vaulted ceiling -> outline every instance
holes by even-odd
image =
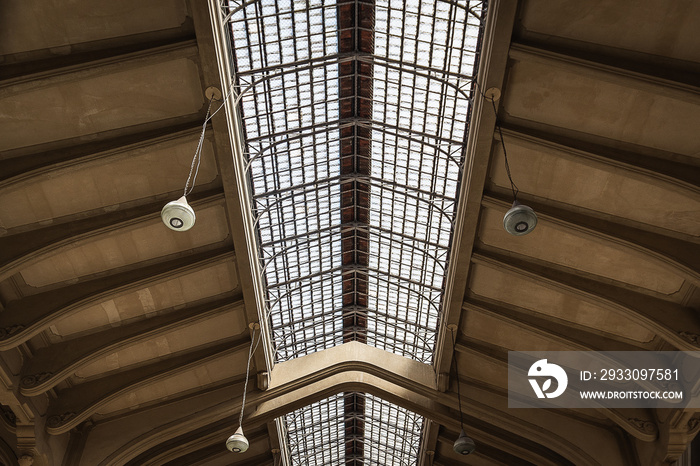
[[[277,418],[340,393],[366,393],[424,417],[417,459],[419,465],[658,465],[676,461],[700,428],[700,415],[693,410],[599,409],[509,409],[507,403],[507,354],[514,350],[700,350],[700,137],[700,41],[700,3],[689,1],[594,2],[530,0],[492,0],[487,6],[477,83],[481,89],[473,99],[439,330],[431,365],[365,344],[364,315],[354,311],[343,325],[354,332],[345,344],[277,363],[268,336],[253,356],[244,425],[251,447],[245,454],[228,453],[223,442],[237,428],[250,345],[260,334],[261,279],[247,181],[239,166],[246,138],[232,102],[207,124],[196,188],[187,198],[198,216],[194,229],[177,233],[163,226],[159,213],[165,203],[180,197],[212,95],[230,87],[221,12],[215,0],[41,1],[10,0],[0,4],[0,415],[0,463],[44,466],[147,465],[275,465],[287,454],[286,435]],[[358,181],[344,200],[343,224],[353,226],[342,252],[367,253],[359,225],[366,221],[367,187]],[[503,148],[522,202],[534,208],[540,221],[531,234],[515,238],[504,231],[502,220],[512,201]],[[459,458],[451,448],[460,431],[460,407],[477,452]],[[338,8],[339,22],[362,30],[366,1]],[[368,291],[361,271],[345,284],[353,289],[350,305],[360,309]],[[356,176],[363,175],[362,148],[343,153]],[[341,69],[339,78],[365,76],[358,63]],[[360,78],[342,91],[363,97]],[[343,116],[357,120],[367,117],[358,105]],[[360,146],[364,133],[354,126],[353,142]]]

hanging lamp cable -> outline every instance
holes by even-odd
[[[209,101],[209,102],[205,119],[202,125],[202,129],[198,143],[192,160],[190,169],[183,193],[183,197],[190,194],[194,188],[201,162],[201,153],[207,125],[213,115],[211,115],[211,109],[214,99],[213,94]],[[192,182],[192,186],[188,192],[191,180]],[[194,177],[192,176],[194,171]]]
[[[512,177],[507,154],[506,146],[505,144],[501,126],[498,116],[498,111],[495,102],[496,98],[488,96],[484,93],[478,81],[474,80],[474,86],[484,100],[491,102],[494,114],[496,131],[498,132],[500,141],[504,156],[506,172],[510,183],[514,201],[517,201],[517,195],[519,194],[519,190]]]
[[[514,201],[517,201],[517,197],[519,190],[513,180],[512,177],[509,165],[506,148],[502,131],[501,126],[499,122],[497,110],[494,99],[489,99],[491,101],[494,112],[495,118],[495,125],[498,132],[500,140],[504,155],[505,165],[506,170],[510,183],[513,194]]]
[[[456,337],[454,328],[450,328],[452,335],[453,350],[452,355],[452,360],[455,367],[457,385],[458,403],[460,415],[460,426],[462,430],[464,430],[464,426],[462,406],[461,401],[460,382],[457,362],[456,357]]]
[[[249,381],[250,368],[253,355],[257,349],[261,340],[262,331],[258,332],[258,337],[256,342],[255,333],[256,328],[253,328],[253,333],[251,336],[251,343],[249,349],[249,353],[247,362],[246,373],[243,392],[242,402],[241,409],[239,417],[239,428],[242,428],[242,423],[244,414],[246,399],[248,381]]]
[[[216,99],[212,93],[212,95],[209,100],[206,116],[202,125],[202,129],[194,155],[192,160],[190,169],[183,193],[185,197],[191,193],[194,189],[201,162],[201,154],[207,126],[209,122],[225,105],[227,101],[233,92],[235,86],[230,86],[229,91],[223,99]],[[212,106],[214,101],[220,101],[221,105],[212,112]],[[238,104],[238,98],[235,103]]]

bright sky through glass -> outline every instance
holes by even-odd
[[[314,1],[262,0],[238,9],[231,17],[232,49],[239,89],[251,88],[241,96],[242,119],[249,167],[251,196],[276,361],[284,361],[343,344],[343,284],[344,276],[342,233],[348,227],[341,219],[341,128],[362,126],[371,130],[369,172],[361,180],[369,186],[369,215],[367,224],[355,226],[367,234],[368,264],[361,269],[367,280],[366,343],[426,363],[431,363],[441,308],[468,125],[469,99],[480,25],[481,3],[434,1],[374,1],[374,53],[351,56],[339,53],[339,7],[333,2]],[[337,395],[285,416],[292,463],[318,465],[345,464],[343,395]],[[400,407],[366,395],[364,464],[391,465],[415,464],[423,418]],[[372,64],[371,119],[343,118],[339,62],[353,60]],[[229,12],[244,2],[231,2]]]

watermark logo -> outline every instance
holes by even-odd
[[[557,364],[548,363],[546,359],[541,359],[532,364],[528,372],[529,381],[534,391],[538,398],[555,398],[561,395],[566,389],[568,382],[568,378],[566,372]],[[549,392],[552,384],[552,379],[556,379],[557,385],[555,391]],[[540,386],[538,379],[545,378]]]

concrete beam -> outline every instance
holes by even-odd
[[[564,69],[568,72],[619,85],[628,88],[633,88],[681,100],[700,104],[700,87],[643,73],[629,69],[581,58],[576,56],[526,44],[514,42],[510,45],[509,56],[513,60],[535,62]]]
[[[138,125],[131,127],[132,132],[110,139],[86,142],[62,149],[50,150],[46,152],[36,152],[27,157],[3,157],[0,153],[0,190],[3,190],[15,183],[32,183],[37,181],[36,177],[48,177],[53,175],[56,170],[69,170],[74,165],[88,164],[92,163],[98,166],[104,166],[103,158],[115,159],[131,157],[134,152],[141,154],[169,144],[180,139],[185,140],[191,139],[196,141],[201,131],[202,116],[196,114],[176,125],[155,128]]]
[[[83,367],[120,349],[196,323],[227,312],[238,312],[242,307],[242,301],[229,298],[194,307],[188,306],[183,309],[130,324],[59,343],[38,350],[33,357],[24,362],[20,378],[20,390],[24,396],[37,396],[49,390]]]
[[[569,206],[562,203],[555,203],[551,201],[522,194],[519,197],[522,202],[535,209],[539,218],[568,229],[580,231],[587,235],[602,239],[607,242],[618,244],[664,263],[677,274],[695,286],[700,287],[700,270],[694,265],[700,263],[700,244],[647,231],[618,222],[614,217],[606,216],[595,217],[579,210],[574,210]],[[497,194],[488,191],[484,194],[483,205],[505,211],[510,208],[512,202],[509,197],[510,193]]]
[[[70,248],[78,247],[84,242],[94,241],[96,237],[160,218],[160,211],[164,204],[163,200],[155,203],[112,212],[97,216],[71,222],[59,224],[36,230],[32,230],[22,233],[0,237],[0,281],[3,281],[21,270],[51,255]],[[223,203],[223,196],[217,191],[207,193],[203,196],[193,196],[190,205],[197,209],[201,209]]]
[[[227,248],[197,253],[177,259],[79,283],[61,288],[30,296],[10,302],[0,317],[0,350],[4,351],[18,346],[49,327],[57,320],[86,307],[118,295],[198,270],[204,269],[221,262],[233,260],[236,255]]]
[[[183,41],[128,53],[108,57],[96,60],[24,75],[9,79],[0,81],[0,99],[9,96],[65,83],[118,72],[122,72],[127,69],[140,67],[184,58],[197,57],[198,49],[195,41],[191,39]]]
[[[577,138],[572,135],[566,136],[557,133],[557,128],[538,123],[537,128],[516,124],[515,121],[524,122],[507,116],[502,128],[506,145],[512,144],[548,153],[573,161],[587,160],[594,164],[611,166],[623,170],[632,177],[641,177],[654,180],[661,185],[673,186],[675,189],[686,190],[694,194],[700,194],[700,187],[697,180],[700,179],[700,167],[696,159],[691,160],[686,156],[662,151],[651,153],[638,146],[620,147],[625,144],[616,140],[613,148],[611,140],[608,145]]]
[[[603,281],[581,276],[570,269],[550,263],[544,264],[537,263],[525,257],[510,252],[504,256],[505,251],[497,250],[482,245],[480,250],[475,252],[472,258],[472,262],[489,264],[523,275],[541,284],[545,284],[575,295],[594,304],[630,318],[659,336],[678,349],[684,351],[697,351],[700,347],[700,325],[697,321],[695,311],[677,304],[616,286]]]
[[[83,383],[60,392],[60,396],[49,404],[46,423],[47,431],[53,435],[59,435],[68,431],[88,418],[102,406],[122,395],[134,390],[157,382],[163,378],[190,370],[207,362],[235,353],[247,351],[250,343],[249,334],[245,332],[237,337],[228,339],[213,346],[180,354],[143,366],[128,370],[92,381]]]

